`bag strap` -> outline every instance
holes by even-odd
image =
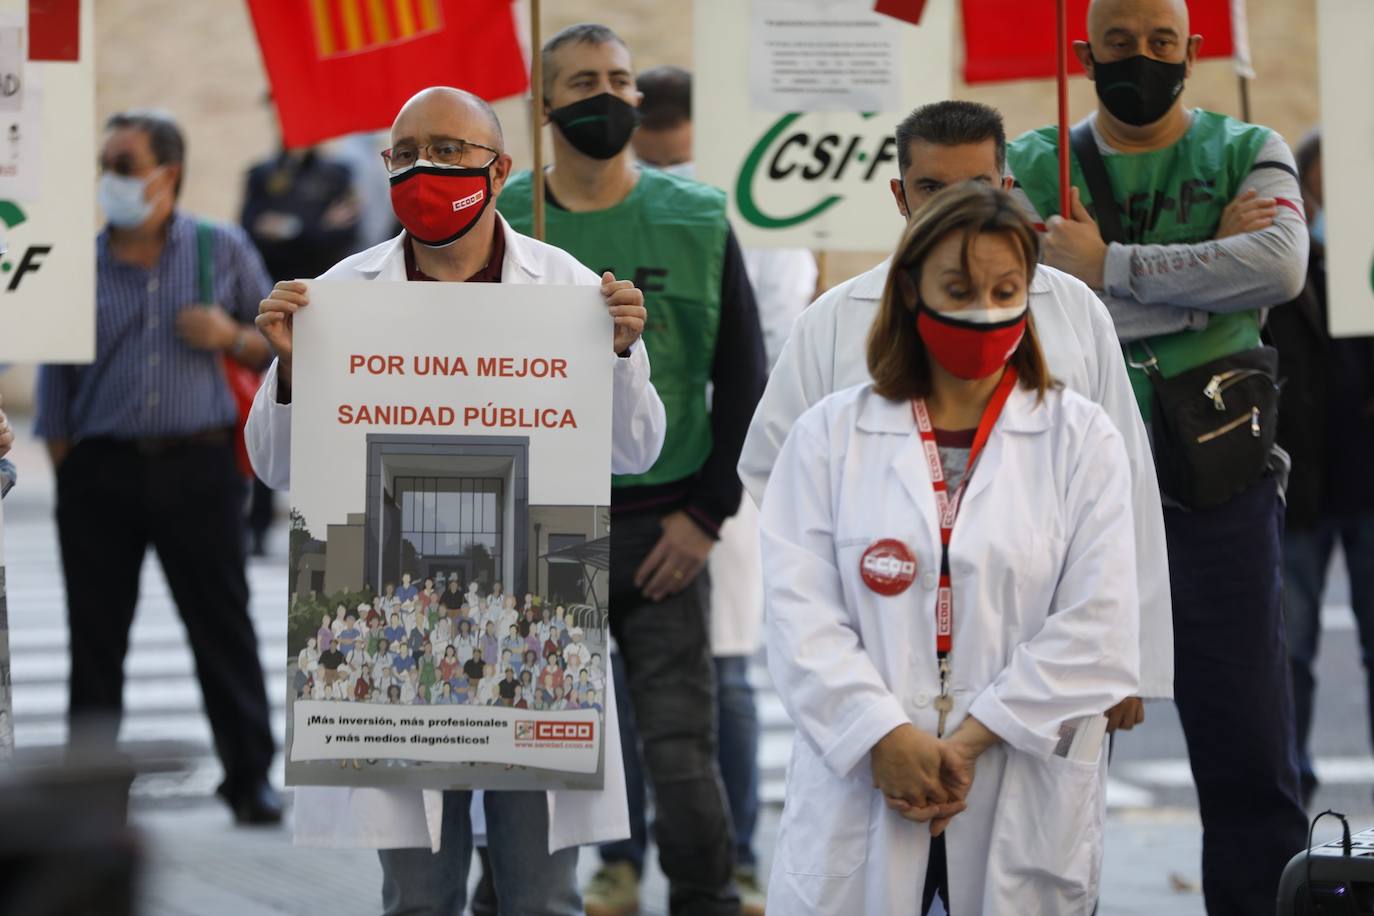
[[[1102,239],[1106,242],[1125,243],[1126,239],[1109,177],[1090,124],[1086,119],[1070,130],[1071,148],[1076,157],[1095,206],[1095,216]]]
[[[198,297],[203,305],[214,304],[214,265],[213,261],[214,227],[206,221],[196,220],[197,250]]]

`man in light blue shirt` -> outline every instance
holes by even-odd
[[[256,636],[249,615],[243,536],[244,481],[234,453],[238,412],[225,375],[225,358],[248,367],[263,367],[271,352],[253,324],[258,302],[272,287],[259,256],[241,229],[199,220],[178,207],[186,153],[185,137],[169,115],[146,111],[117,114],[108,121],[101,151],[99,199],[108,223],[95,241],[97,349],[91,366],[44,364],[38,375],[36,434],[46,441],[56,472],[56,513],[70,625],[70,715],[72,736],[86,743],[114,745],[123,709],[124,663],[139,590],[139,572],[149,548],[156,550],[195,655],[195,667],[225,777],[219,791],[240,823],[275,823],[281,819],[281,803],[266,777],[275,749]]]

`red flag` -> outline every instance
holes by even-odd
[[[874,11],[918,26],[927,0],[876,0]]]
[[[414,93],[431,85],[451,85],[493,100],[521,93],[529,86],[523,52],[517,37],[512,0],[248,0],[287,148],[305,146],[348,133],[389,127],[401,105]]]
[[[29,61],[79,61],[79,12],[80,0],[29,0],[28,9],[29,44]]]
[[[1057,65],[1055,0],[962,0],[965,52],[964,78],[967,83],[1006,81],[1056,76]],[[1231,0],[1188,0],[1191,32],[1204,36],[1201,57],[1232,57],[1234,52]],[[1086,14],[1089,0],[1068,0],[1069,40],[1086,40]],[[1076,57],[1070,56],[1070,74],[1081,74],[1083,70]]]

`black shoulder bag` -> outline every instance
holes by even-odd
[[[1153,388],[1152,433],[1154,457],[1161,491],[1173,500],[1193,510],[1217,507],[1252,486],[1266,471],[1277,432],[1279,390],[1277,350],[1263,346],[1231,354],[1166,378],[1146,340],[1127,346],[1127,350],[1142,349],[1145,359],[1131,362],[1146,372]],[[1108,242],[1126,242],[1108,175],[1089,124],[1084,121],[1071,131],[1071,145],[1092,197],[1102,238]]]

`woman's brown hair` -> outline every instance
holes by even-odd
[[[1039,257],[1040,241],[1036,231],[1009,193],[988,185],[971,182],[942,190],[925,205],[903,235],[892,260],[879,309],[868,337],[867,361],[875,392],[894,401],[927,397],[931,390],[930,358],[915,324],[915,301],[908,305],[898,283],[904,272],[916,282],[919,298],[919,279],[925,262],[934,248],[952,233],[963,232],[962,267],[967,274],[971,247],[979,234],[1005,235],[1018,248],[1025,264],[1028,293]],[[1026,334],[1008,363],[1016,369],[1021,386],[1036,391],[1040,398],[1052,384],[1036,334],[1033,318],[1028,314]]]

